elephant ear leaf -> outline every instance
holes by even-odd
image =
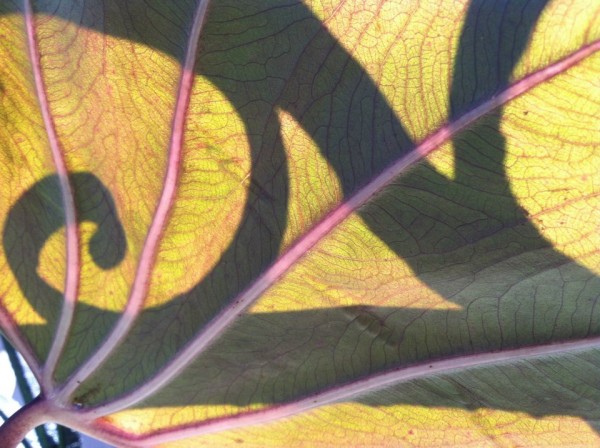
[[[119,446],[143,447],[256,446],[589,446],[600,444],[600,231],[600,18],[600,4],[581,0],[483,2],[478,0],[403,2],[250,0],[110,1],[11,0],[0,3],[0,155],[2,242],[0,246],[0,326],[39,380],[42,393],[0,428],[0,439],[16,446],[28,429],[52,420]]]

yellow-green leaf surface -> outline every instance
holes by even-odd
[[[10,436],[21,423],[59,422],[122,447],[277,446],[283,447],[462,446],[592,446],[600,444],[600,122],[600,3],[592,0],[452,1],[130,0],[0,0],[0,157],[2,240],[0,251],[0,321],[3,331],[24,356],[41,384],[42,396],[0,431]]]

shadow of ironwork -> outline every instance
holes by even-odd
[[[555,250],[534,226],[512,192],[505,166],[506,142],[500,128],[502,110],[496,111],[454,138],[455,178],[447,179],[426,162],[411,170],[357,213],[375,234],[407,264],[424,284],[461,309],[441,310],[362,306],[240,316],[239,322],[170,389],[145,402],[143,406],[169,406],[191,404],[225,404],[280,403],[399,365],[407,365],[425,360],[597,335],[598,278],[592,272]],[[210,274],[188,292],[142,314],[131,333],[134,344],[125,344],[115,356],[121,366],[165,365],[176,350],[278,257],[287,222],[289,178],[277,110],[286,111],[302,126],[339,177],[345,197],[351,195],[385,167],[415,147],[398,117],[369,75],[303,3],[257,0],[244,3],[245,15],[219,3],[211,9],[196,70],[215,85],[233,105],[246,128],[252,156],[251,188],[237,235]],[[451,120],[505,88],[546,2],[472,2],[469,6],[455,62],[450,96]],[[60,308],[61,293],[46,283],[37,272],[40,251],[48,238],[64,224],[56,178],[50,177],[39,181],[14,205],[5,223],[3,245],[13,272],[30,304],[49,322],[46,329],[30,326],[23,330],[43,357]],[[182,48],[167,37],[181,32],[178,23],[166,23],[162,34],[146,26],[142,7],[159,13],[171,3],[154,0],[133,0],[114,6],[102,19],[86,10],[45,1],[36,7],[39,13],[57,15],[103,33],[135,41],[182,59]],[[126,243],[110,194],[91,173],[76,173],[70,178],[76,190],[79,220],[98,223],[98,232],[89,249],[99,267],[109,268],[122,259]],[[556,303],[556,309],[579,308],[571,317],[556,311],[556,323],[550,332],[535,332],[535,298],[527,289],[504,301],[514,282],[529,277],[549,283],[543,274],[554,269],[567,270],[579,286],[581,303]],[[539,414],[539,407],[524,401],[475,396],[455,385],[453,396],[406,389],[391,401],[432,406],[471,407],[475,404]],[[100,402],[132,388],[155,372],[139,370],[122,381],[82,386],[82,402]],[[106,333],[118,316],[81,303],[77,310]],[[474,301],[467,284],[452,283],[455,272],[492,286]],[[227,23],[256,32],[250,44],[245,32],[227,34]],[[549,404],[547,414],[579,415],[576,407],[562,410]],[[190,382],[197,385],[197,395],[172,393]],[[501,285],[491,268],[500,264],[509,281]],[[168,332],[170,350],[156,349]],[[364,400],[368,405],[385,405],[385,400]],[[129,26],[114,17],[130,17]],[[527,265],[527,254],[534,254],[532,263]],[[259,76],[248,67],[261,67]],[[89,390],[104,391],[95,397]],[[512,267],[508,260],[522,260]],[[189,316],[183,323],[177,315]],[[323,122],[333,131],[324,131]]]

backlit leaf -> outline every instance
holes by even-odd
[[[590,446],[600,443],[600,306],[600,82],[600,3],[575,0],[537,1],[357,1],[220,0],[132,1],[3,0],[0,4],[0,152],[2,243],[0,250],[0,325],[40,380],[43,396],[20,415],[32,425],[52,420],[121,446],[478,446]],[[14,435],[20,417],[0,431]]]

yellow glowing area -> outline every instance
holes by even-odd
[[[454,180],[456,164],[454,148],[451,143],[446,143],[437,148],[427,159],[427,162],[440,174],[450,181]]]
[[[37,270],[38,274],[49,286],[62,293],[64,286],[64,265],[65,261],[63,253],[65,252],[65,241],[64,228],[61,228],[49,238],[40,253]]]
[[[506,161],[507,172],[511,180],[511,189],[537,229],[555,248],[597,274],[600,274],[600,254],[597,249],[600,245],[600,188],[597,180],[600,169],[600,153],[597,148],[600,143],[600,127],[597,120],[600,115],[600,96],[596,90],[586,88],[584,72],[600,70],[600,57],[595,56],[548,83],[537,88],[529,95],[512,103],[507,107],[502,128],[507,143],[508,153]],[[578,104],[571,112],[565,112],[565,104]],[[572,113],[572,119],[566,118]]]
[[[194,85],[186,127],[182,166],[178,181],[179,187],[157,256],[146,303],[146,307],[153,307],[168,302],[176,296],[191,289],[212,270],[234,239],[247,204],[251,164],[249,143],[243,123],[228,99],[207,80],[197,77]]]
[[[544,446],[557,448],[567,446],[594,446],[600,442],[598,435],[583,421],[577,418],[556,416],[536,418],[526,414],[477,409],[473,411],[444,408],[430,408],[415,406],[393,406],[371,407],[356,403],[342,403],[323,407],[285,420],[182,440],[158,445],[167,448],[179,448],[220,446],[278,447],[282,446],[300,448],[308,446],[321,448],[332,447],[399,447],[430,448],[444,446],[454,446],[478,448],[483,447],[495,448],[499,446]]]
[[[52,337],[51,329],[46,326],[48,322],[44,315],[53,305],[41,311],[35,306],[40,305],[41,297],[32,305],[32,297],[25,297],[23,288],[27,280],[23,274],[36,275],[36,266],[30,258],[33,254],[31,241],[27,233],[35,225],[24,222],[30,218],[29,211],[22,208],[15,210],[15,206],[23,195],[39,181],[52,174],[54,170],[43,121],[40,113],[29,63],[23,18],[20,14],[6,14],[0,14],[0,27],[2,34],[0,45],[0,139],[0,174],[2,181],[2,194],[0,198],[0,212],[3,237],[0,247],[0,303],[11,320],[23,328],[24,338],[33,341],[34,350],[40,357],[44,356]],[[60,253],[54,256],[56,263],[50,276],[64,277],[64,256]],[[45,226],[48,217],[39,214],[37,226]],[[31,281],[28,285],[34,287],[28,293],[41,295],[42,291],[35,290],[35,285]],[[39,194],[36,199],[43,202],[43,194]],[[13,218],[9,223],[8,216]],[[21,275],[21,286],[18,279]]]
[[[341,186],[336,174],[322,154],[320,149],[289,113],[279,109],[278,114],[281,127],[281,134],[286,151],[289,174],[289,198],[287,223],[286,232],[282,244],[282,252],[300,236],[304,234],[326,214],[329,210],[342,201],[343,195]]]
[[[409,264],[395,253],[375,235],[359,216],[353,215],[328,235],[304,257],[271,289],[252,307],[251,313],[294,311],[329,308],[344,306],[401,306],[405,308],[434,309],[460,309],[460,306],[446,299],[416,276]]]
[[[429,4],[425,7],[415,2],[394,0],[383,2],[359,2],[351,1],[335,2],[309,1],[308,5],[316,16],[320,18],[330,33],[338,39],[340,44],[357,60],[377,85],[383,95],[395,111],[397,116],[414,142],[419,142],[448,120],[449,98],[453,63],[458,46],[459,32],[448,32],[456,29],[456,24],[461,22],[467,3],[440,2]]]
[[[123,306],[123,294],[117,294],[127,290],[128,285],[117,268],[103,269],[96,264],[89,249],[91,240],[98,229],[97,225],[89,222],[82,222],[79,226],[80,243],[83,249],[81,255],[82,264],[81,281],[81,286],[78,292],[78,300],[99,309],[116,312],[121,310]],[[64,227],[50,236],[40,253],[38,271],[40,278],[59,293],[62,294],[64,287],[64,257],[57,258],[57,255],[65,252]]]
[[[184,408],[180,407],[167,406],[158,408],[150,408],[129,410],[125,412],[115,413],[103,418],[104,421],[124,429],[133,434],[137,434],[141,435],[153,431],[171,427],[174,425],[187,425],[198,421],[202,421],[230,416],[234,416],[241,413],[254,411],[268,407],[263,405],[254,405],[245,407],[229,405],[207,406],[191,405]]]

